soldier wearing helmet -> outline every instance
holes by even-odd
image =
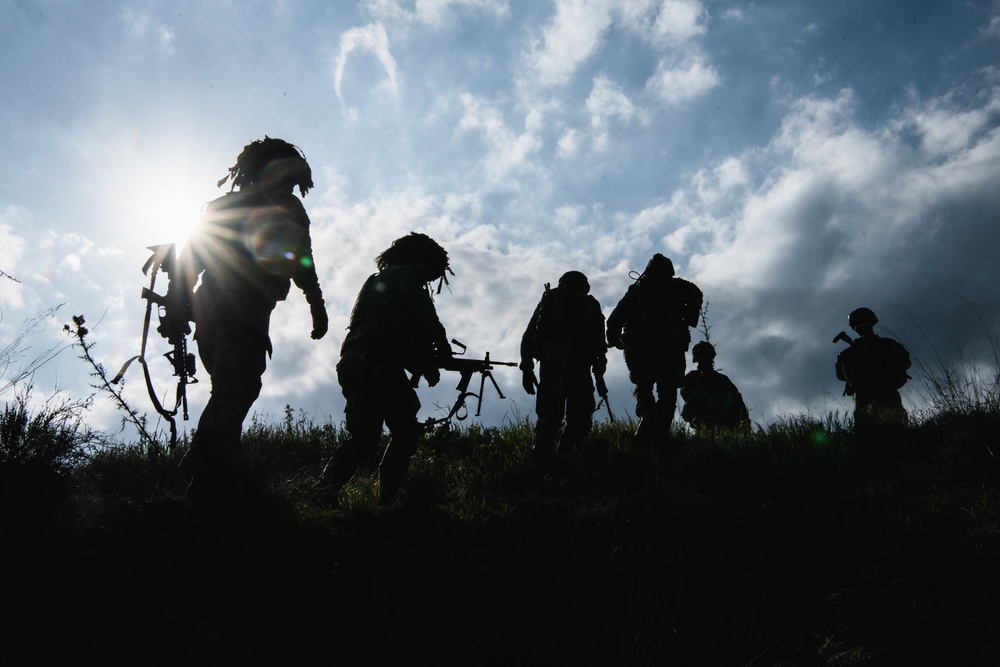
[[[591,294],[587,276],[578,271],[569,271],[561,276],[556,287],[549,290],[548,285],[523,334],[520,349],[523,386],[528,395],[534,395],[537,384],[536,408],[537,422],[534,430],[532,451],[537,467],[543,471],[552,471],[557,455],[571,456],[592,428],[592,417],[595,407],[593,375],[602,377],[606,369],[606,348],[604,336],[604,318],[599,302]],[[534,359],[539,361],[540,382],[535,378]],[[560,438],[559,431],[565,416],[565,427]]]
[[[379,271],[366,280],[355,301],[336,372],[346,400],[345,415],[349,437],[334,453],[322,473],[320,487],[329,500],[335,502],[337,494],[363,462],[375,454],[385,425],[390,429],[391,440],[382,457],[379,467],[379,502],[390,503],[396,499],[406,478],[412,454],[416,451],[421,430],[417,417],[420,402],[406,371],[426,378],[431,387],[440,380],[440,362],[452,354],[444,327],[438,319],[428,284],[435,280],[445,282],[450,269],[447,252],[429,236],[415,232],[398,239],[374,260]]]
[[[230,496],[239,486],[235,468],[239,456],[242,423],[261,391],[261,378],[272,350],[269,334],[270,316],[278,301],[286,299],[292,282],[303,291],[312,316],[312,339],[323,338],[329,325],[311,249],[310,220],[300,200],[293,194],[296,186],[303,197],[313,186],[310,167],[299,148],[282,140],[267,137],[247,144],[219,186],[231,179],[231,192],[207,204],[204,213],[179,258],[180,275],[167,297],[170,307],[160,329],[167,336],[170,330],[188,331],[187,321],[194,320],[199,355],[212,380],[211,394],[180,468],[193,476],[188,493],[191,500]],[[193,289],[200,275],[200,285]]]
[[[607,345],[622,349],[635,388],[636,410],[639,422],[635,435],[636,444],[648,444],[654,439],[668,439],[677,401],[677,391],[684,381],[686,364],[685,355],[690,343],[690,328],[697,325],[703,300],[702,292],[695,284],[675,276],[672,261],[658,252],[649,261],[644,271],[628,289],[607,320]]]
[[[713,429],[742,429],[748,427],[749,423],[748,411],[742,396],[730,378],[715,369],[714,362],[716,355],[715,347],[705,340],[694,345],[692,349],[692,359],[697,365],[697,369],[687,373],[680,393],[684,402],[681,412],[682,418],[698,431]]]
[[[896,422],[905,422],[907,416],[898,390],[909,380],[907,372],[911,364],[909,353],[903,345],[892,339],[878,336],[873,329],[878,320],[874,312],[868,308],[862,307],[850,312],[848,319],[849,326],[859,335],[838,356],[835,367],[837,379],[845,382],[845,395],[853,396],[855,407],[854,413],[855,427],[862,429],[879,423]]]

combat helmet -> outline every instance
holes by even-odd
[[[220,187],[231,178],[231,191],[260,182],[270,168],[274,168],[279,161],[288,174],[283,177],[298,187],[303,198],[314,185],[311,176],[311,170],[301,150],[296,146],[280,139],[271,138],[265,135],[264,140],[256,140],[245,146],[227,175],[216,183]]]
[[[695,363],[712,361],[716,356],[716,351],[713,345],[706,341],[701,341],[693,346],[692,351],[692,359]]]
[[[588,294],[590,290],[590,286],[587,276],[581,272],[573,270],[565,273],[558,279],[558,287],[564,288]]]
[[[675,276],[675,270],[672,261],[660,253],[656,253],[648,262],[642,275],[658,275]]]
[[[426,270],[425,278],[427,282],[440,279],[447,285],[447,274],[455,275],[449,265],[448,254],[439,244],[426,234],[412,232],[408,235],[398,238],[376,258],[375,263],[380,271],[389,267],[418,261]]]
[[[878,320],[874,312],[868,308],[864,307],[856,309],[850,313],[848,319],[849,325],[852,329],[857,330],[858,326],[867,325],[874,326],[878,321]]]

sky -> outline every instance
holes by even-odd
[[[63,329],[74,314],[86,316],[93,356],[112,374],[140,349],[147,245],[183,243],[203,204],[225,192],[216,186],[245,144],[268,135],[297,144],[312,166],[316,188],[302,200],[312,221],[313,250],[332,325],[324,340],[310,340],[309,308],[296,288],[272,316],[273,355],[252,417],[281,420],[286,406],[316,423],[343,421],[343,400],[334,370],[354,299],[380,251],[410,230],[429,234],[448,250],[455,275],[434,301],[448,335],[468,345],[468,356],[518,362],[520,336],[546,285],[570,269],[585,272],[606,317],[653,254],[664,253],[705,295],[708,317],[692,338],[717,345],[717,366],[740,387],[755,422],[763,426],[801,415],[820,417],[852,409],[833,368],[850,310],[867,305],[880,317],[876,332],[903,341],[916,362],[902,398],[914,413],[932,407],[925,377],[950,369],[995,378],[1000,314],[997,268],[1000,243],[1000,2],[861,0],[821,3],[804,0],[594,0],[130,1],[8,0],[0,12],[0,350],[27,328],[31,335],[0,364],[4,401],[26,386],[4,383],[42,354],[62,350],[30,377],[32,401],[89,396],[94,379]],[[515,368],[496,369],[503,400],[487,385],[482,414],[464,422],[497,426],[535,416]],[[622,352],[612,349],[607,374],[612,409],[620,419],[634,414],[634,403]],[[441,416],[454,399],[457,375],[446,373],[437,388],[420,387],[421,419]],[[166,343],[153,332],[146,357],[164,401],[174,390]],[[122,416],[100,393],[86,416],[90,427],[117,434]],[[155,419],[138,364],[124,377],[124,396]],[[192,430],[210,391],[207,374],[189,392]]]

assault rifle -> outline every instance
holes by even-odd
[[[841,331],[834,337],[832,342],[835,343],[842,341],[850,345],[854,342],[854,339],[845,332],[847,331]],[[854,395],[855,389],[849,377],[845,382],[845,386],[843,395],[848,396]]]
[[[445,417],[438,419],[428,419],[424,424],[428,426],[445,422],[454,417],[460,421],[468,418],[468,409],[466,405],[466,400],[471,397],[477,399],[477,409],[475,416],[480,416],[486,379],[490,381],[501,399],[506,398],[491,372],[496,365],[516,367],[517,362],[505,362],[491,360],[489,351],[483,359],[465,359],[456,357],[465,353],[467,346],[455,339],[451,339],[451,343],[461,348],[461,353],[441,360],[439,369],[450,371],[456,371],[460,373],[460,379],[456,387],[459,393],[458,397]],[[478,394],[468,390],[474,373],[480,373],[480,382]],[[412,385],[416,387],[421,376],[415,372],[412,378]]]
[[[166,419],[170,426],[170,449],[176,447],[177,431],[175,417],[180,409],[184,420],[189,419],[186,386],[198,382],[195,376],[196,370],[195,355],[187,350],[187,335],[190,331],[180,313],[169,312],[179,307],[169,297],[157,294],[154,290],[157,273],[161,270],[168,275],[168,286],[167,295],[171,294],[171,287],[174,280],[180,278],[176,274],[176,258],[173,243],[147,247],[153,252],[142,268],[143,274],[151,275],[149,287],[142,289],[141,298],[147,300],[139,355],[130,358],[111,382],[117,385],[133,361],[138,360],[143,368],[147,391],[157,413]],[[178,378],[174,407],[168,410],[162,404],[156,394],[145,357],[153,305],[157,305],[160,324],[157,331],[172,344],[172,350],[162,355],[171,363],[174,377]],[[177,294],[185,290],[175,288]]]
[[[845,342],[849,344],[853,343],[853,339],[844,331],[839,332],[834,338],[832,342],[835,343],[841,341]]]
[[[610,403],[608,397],[608,388],[605,381],[603,373],[601,374],[595,374],[595,381],[596,389],[600,399],[595,409],[595,413],[599,411],[602,404],[606,407],[610,421],[615,423],[615,418],[610,407]]]

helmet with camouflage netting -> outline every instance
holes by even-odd
[[[440,278],[446,284],[448,274],[455,275],[449,265],[448,254],[439,244],[426,234],[412,232],[408,235],[398,238],[376,258],[376,265],[380,271],[392,266],[407,264],[414,264],[420,266],[425,272],[425,278],[427,283]]]
[[[239,155],[234,165],[230,167],[228,175],[217,183],[220,188],[226,181],[231,179],[231,191],[261,182],[267,177],[279,173],[280,182],[299,187],[302,197],[313,187],[310,168],[301,150],[296,146],[280,139],[271,138],[265,135],[264,140],[256,140],[247,145]]]

